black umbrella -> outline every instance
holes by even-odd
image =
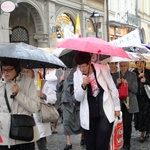
[[[76,65],[75,60],[75,56],[77,52],[77,51],[65,49],[58,55],[60,56],[58,56],[61,60],[68,68],[72,68]]]
[[[0,59],[7,58],[15,58],[20,60],[22,67],[37,68],[58,68],[63,67],[61,68],[66,68],[66,65],[58,58],[55,55],[38,48],[24,43],[9,43],[7,44],[0,44]]]

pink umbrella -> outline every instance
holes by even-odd
[[[83,51],[91,53],[94,53],[107,55],[114,56],[118,56],[126,58],[130,58],[126,52],[120,47],[113,45],[112,44],[100,39],[93,37],[84,37],[82,38],[69,38],[64,40],[56,45],[59,48],[65,48],[74,50]]]

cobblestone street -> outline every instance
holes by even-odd
[[[58,128],[58,133],[56,134],[54,134],[47,138],[48,140],[48,146],[49,150],[63,150],[66,144],[65,135],[64,137],[63,130],[63,123],[60,123],[59,121]],[[129,150],[150,150],[150,138],[145,140],[143,143],[140,143],[139,140],[140,133],[139,132],[134,130],[134,127],[133,129],[132,134],[131,149]],[[80,145],[80,135],[72,135],[72,150],[85,150],[85,147],[81,146]]]

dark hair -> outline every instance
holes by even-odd
[[[91,54],[87,52],[78,52],[76,55],[75,60],[77,65],[80,65],[85,63],[88,64],[91,60]]]
[[[2,66],[13,66],[15,68],[17,75],[21,72],[21,68],[20,61],[18,59],[12,58],[4,58],[1,62],[1,68],[2,70]]]
[[[146,61],[141,61],[141,62],[143,62],[145,65],[146,66]],[[137,64],[138,61],[135,61],[135,64]],[[140,61],[140,60],[139,60]]]

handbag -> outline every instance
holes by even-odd
[[[48,122],[54,122],[58,120],[59,118],[59,114],[56,108],[51,104],[46,104],[45,102],[41,102],[41,108],[39,112],[38,113],[38,117],[39,121],[43,123]]]
[[[12,115],[11,110],[8,100],[6,92],[6,88],[5,91],[5,99],[8,109],[11,114],[10,126],[9,137],[12,139],[26,141],[32,141],[34,137],[34,131],[33,126],[35,126],[35,122],[33,117],[28,115],[22,114],[13,114]]]
[[[34,127],[35,125],[35,123],[33,117],[27,115],[21,114],[12,114],[11,117],[11,121],[10,128],[9,137],[16,140],[28,141],[32,141],[34,137],[33,125]]]
[[[145,84],[144,87],[144,88],[149,99],[150,99],[150,85]]]
[[[127,81],[123,81],[125,82],[122,82],[119,89],[118,88],[119,96],[120,101],[121,100],[125,100],[127,98],[128,94],[128,85]]]
[[[122,112],[120,112],[120,117],[116,117],[113,125],[113,128],[110,140],[110,150],[120,150],[118,149],[122,148],[123,144],[123,125],[122,116]]]

